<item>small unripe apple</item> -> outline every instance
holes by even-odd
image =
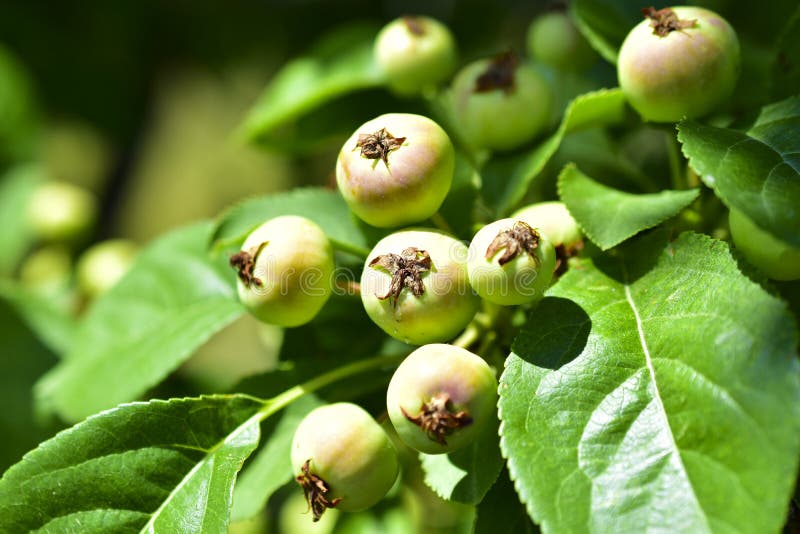
[[[440,126],[426,117],[412,114],[386,114],[369,121],[358,128],[342,147],[337,161],[336,174],[338,187],[352,212],[368,224],[379,227],[394,227],[421,221],[435,214],[449,192],[455,168],[455,154],[452,142]]]
[[[761,229],[749,218],[737,209],[731,209],[729,215],[729,222],[731,235],[736,246],[748,261],[757,267],[771,278],[777,280],[791,280],[800,279],[800,248],[791,245],[777,238],[767,231]]]
[[[526,39],[528,52],[536,61],[562,71],[580,71],[591,65],[596,60],[597,55],[572,21],[567,13],[559,12],[550,12],[537,17],[529,27]]]
[[[735,32],[726,20],[710,10],[698,7],[676,7],[657,10],[650,8],[644,9],[645,19],[632,29],[621,46],[617,63],[619,84],[631,105],[644,119],[656,122],[671,122],[703,116],[718,108],[732,93],[739,75],[740,61],[739,43]]]
[[[387,411],[398,435],[405,444],[426,454],[440,454],[454,451],[471,443],[486,427],[487,422],[496,419],[496,408],[498,383],[493,371],[482,358],[462,348],[444,344],[429,344],[421,347],[414,351],[398,366],[387,389]]]
[[[316,408],[304,418],[296,429],[291,448],[291,461],[295,476],[305,493],[316,522],[328,507],[344,511],[358,511],[372,506],[384,497],[396,480],[399,470],[397,452],[385,432],[369,413],[353,403],[340,402]]]
[[[449,77],[455,69],[457,61],[456,43],[449,29],[437,20],[423,16],[404,16],[389,23],[378,34],[374,47],[374,53],[376,62],[386,75],[390,87],[399,94],[415,94],[434,87]]]
[[[467,246],[445,233],[428,230],[408,230],[392,234],[379,241],[367,257],[361,279],[361,296],[364,307],[370,318],[389,335],[406,343],[419,344],[447,341],[455,337],[471,320],[478,308],[479,300],[469,284],[467,270]]]
[[[489,59],[482,59],[469,64],[457,74],[452,86],[454,115],[462,137],[474,148],[497,150],[509,150],[517,147],[532,139],[547,127],[553,104],[552,92],[543,77],[530,66],[522,63],[516,55],[508,53]]]
[[[496,221],[483,227],[474,237],[469,247],[468,266],[470,284],[483,299],[502,305],[514,305],[533,302],[542,298],[552,278],[556,263],[556,252],[549,240],[535,228],[523,221],[511,218]]]
[[[79,286],[87,296],[94,298],[100,295],[115,285],[119,280],[129,269],[138,251],[138,246],[131,241],[123,239],[114,239],[95,244],[83,253],[77,263],[77,273]]]
[[[89,191],[65,182],[50,181],[39,186],[30,199],[27,208],[28,220],[35,234],[40,238],[46,241],[71,241],[85,236],[95,221],[97,214],[97,201]]]
[[[267,221],[252,232],[246,239],[239,253],[231,257],[231,264],[238,272],[237,289],[240,300],[254,316],[266,323],[288,327],[298,326],[313,320],[331,294],[334,263],[332,246],[323,230],[315,223],[303,217],[295,216],[280,216]]]

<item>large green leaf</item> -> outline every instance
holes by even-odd
[[[498,214],[507,214],[523,198],[531,183],[539,174],[557,150],[564,136],[574,131],[616,123],[625,116],[625,98],[620,89],[603,89],[577,96],[567,108],[558,130],[534,149],[526,153],[509,157],[496,157],[481,171],[484,195],[490,205],[494,206]]]
[[[202,223],[177,230],[159,239],[142,251],[131,269],[119,283],[96,301],[82,322],[67,358],[37,384],[37,394],[46,407],[54,410],[67,420],[75,421],[101,410],[136,398],[163,379],[193,353],[196,348],[244,312],[235,295],[235,277],[223,257],[212,261],[206,249],[212,224]]]
[[[296,428],[304,417],[313,409],[321,405],[321,401],[312,395],[306,395],[293,403],[288,407],[276,427],[270,434],[269,441],[253,458],[243,471],[235,488],[231,515],[234,520],[251,518],[262,511],[271,495],[282,486],[292,479],[293,473],[290,461],[291,445]]]
[[[17,265],[33,242],[34,236],[28,223],[27,210],[28,201],[38,185],[44,181],[44,175],[40,167],[32,165],[13,167],[0,178],[0,248],[3,252],[0,256],[0,275],[10,273]]]
[[[683,143],[682,148],[691,165],[703,179],[727,205],[744,213],[760,227],[780,239],[796,247],[800,246],[800,147],[800,95],[786,100],[764,107],[754,125],[746,132],[709,126],[693,121],[681,121],[678,138]]]
[[[57,354],[62,355],[70,349],[77,326],[77,320],[57,304],[47,298],[27,289],[14,281],[0,279],[0,298],[14,307],[19,315],[44,343]]]
[[[270,218],[282,215],[298,215],[306,217],[320,225],[337,248],[365,257],[369,252],[365,237],[354,220],[343,198],[337,192],[318,188],[306,188],[247,200],[235,206],[222,215],[213,234],[213,238],[217,249],[240,244],[249,232]]]
[[[558,180],[559,196],[587,236],[604,251],[611,248],[641,231],[652,227],[675,215],[690,204],[700,194],[698,189],[679,191],[664,191],[653,194],[633,194],[617,190],[596,182],[581,172],[573,165],[568,165],[561,173]]]
[[[497,420],[487,424],[485,431],[471,444],[464,448],[448,454],[432,455],[420,453],[421,464],[425,473],[425,482],[436,494],[445,499],[468,504],[476,504],[480,502],[495,482],[503,466],[502,456],[500,456]]]
[[[716,531],[779,532],[795,481],[800,450],[800,361],[796,358],[797,331],[786,305],[741,274],[725,243],[687,232],[667,245],[662,232],[655,232],[610,255],[575,262],[534,311],[514,344],[500,384],[501,446],[513,478],[532,518],[547,532],[640,532],[649,531],[706,532]]]
[[[230,395],[127,404],[94,416],[46,441],[6,472],[0,482],[0,532],[25,532],[36,529],[48,532],[226,532],[235,478],[244,461],[258,443],[262,403],[245,396]]]
[[[306,113],[325,102],[353,91],[382,85],[384,81],[382,72],[373,61],[372,46],[376,31],[375,27],[359,25],[343,28],[321,40],[310,53],[285,65],[274,77],[247,116],[241,128],[243,134],[250,139],[263,138],[277,128]]]

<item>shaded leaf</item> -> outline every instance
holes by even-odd
[[[124,531],[163,532],[226,532],[235,474],[258,443],[261,403],[247,397],[233,395],[127,404],[91,417],[45,442],[6,472],[0,482],[0,532],[19,532],[42,528],[46,531],[97,533]]]
[[[473,533],[478,534],[534,534],[540,532],[537,526],[531,522],[524,505],[520,501],[509,475],[508,471],[504,469],[499,476],[496,482],[491,488],[477,507]]]
[[[274,77],[247,116],[241,127],[242,134],[250,140],[265,137],[278,127],[287,123],[325,102],[353,91],[383,85],[383,74],[373,61],[373,42],[377,31],[373,26],[359,26],[343,28],[321,40],[309,54],[288,63]]]
[[[77,327],[77,321],[60,306],[48,299],[27,289],[12,281],[0,279],[0,298],[12,305],[27,324],[46,345],[57,354],[61,355],[67,352],[71,346]]]
[[[691,166],[727,205],[742,212],[759,227],[795,247],[800,247],[800,135],[800,95],[764,107],[754,125],[746,132],[709,126],[693,121],[682,121],[679,125],[679,140]]]
[[[669,190],[651,194],[633,194],[617,190],[596,182],[584,174],[575,165],[567,165],[559,175],[558,184],[559,196],[587,236],[604,251],[611,248],[638,233],[659,224],[665,220],[676,215],[694,201],[700,193],[698,189],[675,191]]]
[[[291,444],[297,427],[302,419],[312,410],[321,405],[320,401],[312,395],[306,395],[293,403],[288,407],[274,430],[269,436],[269,440],[244,469],[235,487],[231,517],[235,520],[251,518],[262,511],[271,495],[282,486],[292,480],[293,474],[290,460]]]
[[[448,454],[431,455],[420,453],[420,461],[425,474],[425,482],[436,494],[445,499],[468,504],[476,504],[480,502],[495,482],[503,466],[503,461],[500,453],[497,421],[492,421],[473,443],[463,448]]]
[[[777,44],[770,75],[770,83],[773,98],[785,98],[797,93],[800,88],[800,6],[797,6],[792,14],[788,17],[784,27],[777,40]]]
[[[234,285],[235,277],[225,258],[211,260],[206,250],[211,228],[208,222],[176,230],[157,240],[140,253],[130,270],[121,281],[96,301],[82,321],[67,358],[41,380],[35,392],[46,407],[55,411],[67,420],[74,421],[120,403],[135,399],[164,378],[190,356],[196,348],[244,312],[236,297]]]
[[[0,248],[3,252],[0,256],[0,274],[10,274],[19,263],[33,242],[35,238],[28,222],[27,209],[28,203],[37,186],[45,180],[42,170],[38,166],[27,165],[12,168],[0,178]]]
[[[20,460],[23,454],[53,433],[38,425],[36,421],[32,391],[33,384],[45,371],[57,362],[57,358],[37,338],[25,322],[20,319],[18,311],[7,303],[0,300],[0,338],[2,345],[0,352],[0,406],[4,407],[0,414],[0,471],[4,471],[10,465]]]
[[[317,223],[325,232],[336,248],[349,251],[364,258],[369,252],[369,248],[364,237],[342,197],[337,192],[318,188],[306,188],[247,200],[235,206],[222,215],[213,234],[216,249],[240,245],[251,231],[267,220],[282,215],[297,215],[305,217]]]
[[[550,158],[555,154],[564,136],[574,131],[616,123],[625,116],[625,98],[620,89],[603,89],[577,96],[567,108],[558,130],[551,136],[529,152],[508,157],[498,157],[490,161],[482,171],[483,193],[490,205],[494,207],[498,214],[507,214],[523,198],[531,183],[541,172]]]
[[[740,273],[726,244],[688,232],[665,246],[662,233],[656,232],[596,261],[578,260],[548,294],[573,301],[585,313],[585,321],[572,321],[572,328],[551,323],[542,329],[536,308],[515,342],[500,384],[501,447],[518,490],[532,517],[546,531],[591,532],[641,532],[649,530],[704,532],[734,529],[740,532],[777,532],[781,528],[795,480],[800,449],[800,363],[796,355],[797,332],[786,306]],[[559,342],[570,355],[552,368],[540,366],[539,340],[550,339],[551,353]],[[592,330],[575,351],[576,334],[588,320]]]
[[[612,64],[616,64],[618,51],[625,38],[631,29],[642,20],[641,8],[647,6],[640,1],[630,0],[575,0],[570,6],[578,27],[593,48]]]

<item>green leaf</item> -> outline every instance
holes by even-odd
[[[684,154],[689,160],[691,166],[727,205],[742,212],[762,229],[796,247],[800,246],[800,210],[797,203],[800,198],[800,135],[800,95],[764,107],[754,125],[746,132],[709,126],[693,121],[682,121],[679,125],[679,140]]]
[[[0,338],[2,345],[0,352],[0,406],[4,407],[0,413],[0,472],[19,460],[23,454],[53,433],[37,424],[31,389],[36,380],[57,361],[56,357],[48,350],[20,317],[18,311],[7,303],[0,300]]]
[[[216,250],[233,246],[238,246],[253,229],[271,218],[283,215],[297,215],[305,217],[317,223],[325,232],[336,248],[364,257],[370,252],[365,238],[349,210],[344,200],[338,192],[317,188],[306,188],[247,200],[235,206],[222,215],[213,234],[213,242]]]
[[[509,477],[509,473],[504,469],[494,484],[477,507],[473,534],[534,534],[540,532],[537,526],[532,523],[526,512],[525,507],[520,501],[512,482]]]
[[[77,328],[77,321],[60,306],[37,293],[28,290],[14,281],[0,279],[0,298],[13,306],[26,323],[49,348],[59,355],[65,354],[70,348]]]
[[[244,469],[235,487],[231,516],[235,520],[252,518],[262,511],[271,495],[281,487],[292,479],[293,472],[290,461],[291,445],[296,428],[304,417],[312,410],[323,403],[312,395],[305,395],[291,404],[287,409],[275,429],[269,436],[269,440]]]
[[[554,155],[564,137],[571,132],[589,128],[602,126],[619,122],[625,115],[625,98],[620,89],[603,89],[578,96],[568,106],[558,130],[534,149],[526,153],[509,157],[494,158],[481,172],[483,179],[483,192],[489,203],[494,206],[498,214],[505,214],[511,211],[524,196],[531,183],[541,172],[550,158]]]
[[[28,223],[27,209],[28,201],[38,185],[44,181],[44,176],[39,166],[27,165],[15,167],[10,170],[0,178],[0,248],[3,252],[0,256],[0,274],[10,274],[17,266],[33,242],[35,237],[32,232]]]
[[[783,29],[778,37],[774,61],[771,67],[770,81],[772,96],[776,98],[783,98],[788,97],[797,92],[800,87],[800,6],[797,6],[787,20]]]
[[[476,504],[480,502],[495,482],[503,466],[503,461],[500,453],[497,421],[493,422],[490,428],[486,428],[476,441],[464,448],[448,454],[431,455],[420,453],[421,464],[425,473],[425,482],[436,494],[445,499],[468,504]]]
[[[608,187],[593,180],[578,170],[575,165],[567,165],[559,175],[558,184],[559,196],[587,236],[604,251],[611,248],[642,231],[655,226],[678,213],[696,199],[700,190],[668,191],[652,194],[634,194],[621,191]]]
[[[127,404],[91,417],[45,442],[6,472],[0,482],[0,532],[25,532],[36,529],[52,532],[98,533],[127,531],[158,532],[226,532],[235,478],[244,461],[258,444],[262,403],[245,396],[226,395],[199,398]]]
[[[735,531],[740,532],[780,532],[795,480],[800,450],[800,362],[797,358],[797,330],[784,304],[740,273],[726,243],[688,232],[665,246],[663,232],[657,232],[597,260],[577,260],[534,310],[515,342],[500,383],[501,446],[520,495],[533,519],[547,532]]]
[[[212,261],[206,250],[211,228],[211,223],[203,223],[176,230],[157,240],[141,252],[131,269],[121,281],[96,301],[83,320],[67,358],[37,384],[36,394],[46,407],[54,410],[67,420],[76,421],[100,410],[135,399],[168,375],[215,333],[236,319],[244,311],[235,295],[234,277],[224,258]]]
[[[248,115],[241,127],[242,134],[252,140],[269,135],[277,128],[293,120],[330,100],[354,91],[381,86],[384,82],[383,74],[373,61],[372,45],[377,31],[373,26],[358,25],[343,28],[321,40],[310,54],[286,64],[274,77]]]
[[[616,64],[618,51],[625,38],[631,29],[642,20],[641,8],[646,6],[641,2],[634,0],[576,0],[570,4],[572,13],[580,30],[593,48],[612,64]]]

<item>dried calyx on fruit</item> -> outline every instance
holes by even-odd
[[[541,298],[551,279],[555,268],[555,252],[549,240],[536,229],[523,221],[510,218],[496,221],[482,228],[474,237],[469,248],[468,270],[470,283],[477,293],[486,300],[501,305],[513,305],[533,302]]]
[[[309,413],[298,426],[293,439],[291,450],[291,460],[297,482],[302,488],[315,522],[329,507],[345,511],[358,511],[372,506],[385,496],[396,480],[399,470],[396,450],[382,428],[365,410],[354,404],[342,402],[319,407]]]
[[[474,316],[479,300],[469,285],[466,266],[467,247],[449,235],[432,230],[408,230],[389,235],[377,244],[368,256],[361,278],[361,298],[366,312],[377,325],[390,335],[406,343],[419,344],[449,340],[456,336]]]
[[[286,327],[297,326],[311,321],[329,298],[331,292],[334,264],[332,247],[323,230],[310,220],[297,216],[282,216],[270,220],[260,226],[247,237],[240,251],[230,257],[230,264],[238,274],[237,289],[240,299],[253,315],[264,322]]]
[[[482,358],[462,348],[444,344],[430,344],[418,348],[403,361],[393,375],[387,390],[387,408],[389,416],[402,441],[411,447],[428,454],[440,454],[454,451],[469,444],[485,429],[488,422],[496,419],[497,381],[493,371]]]
[[[548,239],[555,249],[556,255],[556,273],[561,274],[566,270],[568,258],[576,255],[583,249],[584,243],[580,227],[567,209],[564,203],[556,201],[548,201],[533,204],[522,208],[513,214],[512,219],[524,221]]]
[[[455,153],[450,139],[440,126],[426,117],[410,114],[387,114],[365,123],[345,142],[339,154],[336,170],[337,185],[352,212],[367,223],[380,227],[390,227],[421,221],[435,214],[449,192],[454,173]]]

